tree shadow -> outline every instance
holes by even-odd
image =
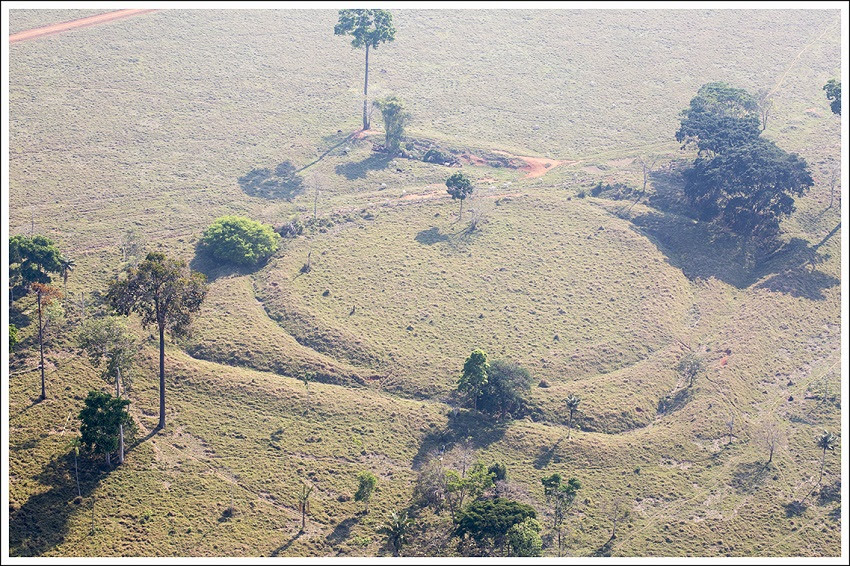
[[[822,506],[834,501],[840,501],[841,495],[841,480],[839,479],[832,483],[822,486],[818,494],[818,504]]]
[[[282,553],[289,549],[292,544],[304,533],[300,529],[296,534],[292,536],[289,540],[273,551],[270,555],[272,557],[278,557]]]
[[[325,540],[329,545],[334,546],[343,542],[349,538],[351,529],[361,521],[359,515],[354,517],[350,517],[338,523],[334,529],[325,539]]]
[[[17,305],[13,304],[9,306],[9,323],[14,325],[19,328],[23,328],[30,325],[32,321],[31,317],[23,312]],[[18,297],[17,293],[15,296]]]
[[[238,276],[249,275],[263,268],[268,263],[269,257],[261,261],[254,265],[248,266],[241,266],[230,263],[222,262],[213,257],[198,244],[196,247],[196,252],[189,265],[192,270],[202,273],[207,277],[207,280],[210,284],[220,278],[224,278],[232,276]]]
[[[354,137],[360,130],[347,134],[343,134],[341,130],[334,134],[327,135],[322,137],[322,142],[333,144],[331,147],[318,156],[315,160],[300,168],[295,172],[299,173],[318,163],[335,150],[344,144],[352,141]],[[347,151],[342,153],[346,155]]]
[[[304,191],[303,180],[298,174],[296,168],[288,161],[284,161],[273,170],[266,168],[255,168],[238,179],[239,186],[247,195],[267,199],[281,199],[290,201],[296,196]]]
[[[444,428],[431,431],[423,438],[417,453],[414,457],[412,466],[414,470],[419,469],[425,462],[429,453],[435,451],[448,452],[458,443],[468,439],[474,449],[484,448],[501,439],[504,435],[510,421],[500,421],[478,412],[467,410],[458,410],[449,414],[449,421]]]
[[[448,241],[451,236],[441,233],[439,228],[435,226],[417,233],[414,239],[417,242],[424,245],[432,245],[436,243]]]
[[[785,510],[785,514],[788,518],[800,516],[804,514],[808,508],[808,506],[805,502],[801,501],[792,501],[784,505]]]
[[[767,464],[763,462],[750,462],[748,463],[740,463],[733,473],[730,484],[738,493],[747,494],[757,491],[769,474],[769,468]]]
[[[11,556],[41,556],[65,542],[68,532],[68,521],[71,515],[83,509],[90,509],[92,493],[102,480],[108,476],[112,469],[104,469],[97,463],[84,458],[79,458],[80,494],[78,498],[74,470],[73,457],[70,452],[61,456],[54,457],[35,478],[40,483],[52,486],[48,490],[31,496],[19,509],[13,509],[10,505],[9,526],[9,551]]]
[[[343,176],[350,180],[361,179],[365,178],[370,171],[385,169],[393,158],[393,156],[386,154],[373,154],[358,162],[342,164],[335,166],[335,173]]]
[[[555,457],[556,451],[563,439],[559,439],[555,444],[548,448],[544,446],[541,448],[533,463],[534,468],[539,470],[548,467]]]

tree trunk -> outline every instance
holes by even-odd
[[[78,496],[81,497],[81,493],[79,480],[78,469],[78,458],[76,450],[75,451],[75,473],[76,481],[78,492]]]
[[[821,484],[825,466],[825,459],[826,449],[823,450],[822,461],[822,465],[819,479],[818,484],[819,485]]]
[[[363,115],[363,130],[368,130],[370,126],[368,118],[367,107],[368,80],[369,64],[369,45],[367,42],[366,47],[365,74],[364,87]]]
[[[160,354],[159,364],[160,376],[160,416],[158,428],[160,429],[164,429],[166,424],[165,419],[165,360],[164,337],[164,323],[160,323],[159,326]]]
[[[459,220],[463,219],[462,218],[462,208],[464,199],[461,198],[460,201],[460,205]]]
[[[770,464],[772,461],[774,450],[772,447],[770,448],[768,464]]]
[[[37,293],[39,325],[39,335],[40,363],[41,385],[41,400],[45,400],[46,398],[45,380],[44,361],[43,336],[42,311],[42,300],[41,293]]]
[[[124,438],[123,423],[119,425],[119,464],[124,464]],[[116,380],[116,397],[120,399],[120,365],[117,369]]]
[[[572,428],[571,424],[572,422],[573,414],[572,409],[570,412],[568,424],[569,431],[568,432],[568,439],[571,439],[571,432]]]

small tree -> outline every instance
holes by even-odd
[[[469,535],[481,548],[489,543],[499,549],[503,548],[507,542],[507,536],[510,529],[515,525],[521,523],[529,518],[536,519],[536,512],[531,506],[517,502],[497,497],[492,499],[479,499],[472,502],[455,517],[456,528],[455,535],[461,538]]]
[[[119,441],[119,429],[122,424],[126,425],[132,422],[126,409],[130,402],[99,391],[91,391],[85,400],[85,405],[79,414],[81,443],[86,449],[95,453],[104,455],[107,465],[111,465],[111,454],[118,449]]]
[[[334,35],[352,35],[352,47],[357,48],[365,47],[365,67],[363,113],[363,130],[368,130],[370,125],[367,110],[369,62],[369,54],[370,48],[377,48],[380,44],[394,40],[396,30],[393,25],[392,15],[388,10],[374,9],[345,9],[338,12],[339,19],[334,29]]]
[[[542,549],[542,540],[540,535],[541,525],[535,518],[528,518],[514,525],[508,530],[507,535],[509,550],[509,555],[515,557],[537,557],[541,555]]]
[[[107,300],[117,312],[125,316],[135,311],[141,315],[143,327],[147,327],[155,323],[159,331],[160,413],[158,429],[165,429],[165,331],[169,330],[173,335],[180,335],[186,332],[193,313],[198,312],[207,292],[206,279],[203,274],[188,270],[184,261],[171,259],[160,252],[151,252],[138,266],[129,268],[125,278],[114,281],[109,287],[107,294]]]
[[[298,495],[298,508],[302,515],[301,532],[304,532],[306,525],[306,516],[309,512],[309,499],[314,489],[314,486],[309,486],[305,483],[302,482],[301,489]]]
[[[61,255],[60,260],[60,265],[63,282],[63,290],[62,288],[63,295],[67,296],[67,282],[69,273],[75,268],[76,264],[74,260]]]
[[[835,79],[831,79],[822,87],[826,94],[827,99],[830,100],[830,107],[833,113],[837,115],[841,115],[841,82]]]
[[[771,93],[766,89],[760,89],[757,94],[756,98],[758,109],[761,119],[761,129],[762,133],[766,129],[769,118],[774,106],[774,100]]]
[[[132,367],[138,347],[135,337],[129,330],[123,320],[117,317],[108,317],[100,319],[89,319],[83,325],[78,336],[78,342],[81,348],[85,351],[94,367],[99,367],[104,362],[104,368],[100,376],[108,382],[115,382],[115,397],[120,398],[124,388],[125,394],[127,388],[128,370]],[[124,462],[124,430],[121,424],[119,431],[120,435],[119,444],[119,464]]]
[[[473,192],[474,188],[469,178],[463,172],[456,172],[446,180],[447,191],[451,196],[453,200],[460,200],[459,220],[462,216],[462,208],[464,200]]]
[[[50,305],[54,299],[61,297],[61,293],[56,289],[50,285],[39,283],[34,283],[30,286],[35,293],[37,298],[38,322],[38,332],[40,363],[41,385],[41,392],[40,399],[45,401],[46,397],[45,378],[44,355],[44,333],[47,324],[44,320],[43,312],[44,308]]]
[[[78,460],[82,443],[80,436],[75,436],[66,446],[71,449],[74,455],[75,476],[76,480],[76,484],[78,492],[78,497],[81,497],[81,492],[79,480],[78,467]]]
[[[578,407],[581,401],[580,395],[569,394],[565,401],[567,408],[569,412],[568,431],[568,439],[571,439],[571,435],[573,418],[574,414]]]
[[[529,372],[514,362],[496,359],[490,364],[487,373],[487,381],[482,388],[476,403],[479,409],[489,414],[499,414],[502,419],[509,413],[516,418],[525,411],[527,402],[526,397],[531,388],[532,378]]]
[[[411,117],[410,113],[406,110],[403,101],[394,95],[376,101],[372,104],[381,111],[385,128],[385,143],[387,150],[390,155],[395,155],[398,151],[404,134],[404,130]]]
[[[358,476],[359,485],[354,497],[355,501],[365,503],[364,512],[368,514],[368,505],[376,486],[377,480],[375,475],[368,471],[363,471]]]
[[[17,326],[13,324],[9,324],[9,347],[10,353],[19,342],[18,334],[19,330]]]
[[[835,435],[827,430],[824,430],[823,433],[816,438],[817,446],[822,449],[822,463],[818,485],[821,483],[825,468],[825,459],[826,453],[829,449],[831,451],[835,449],[836,437]]]
[[[770,465],[774,456],[774,452],[781,446],[784,440],[784,437],[780,428],[775,422],[771,421],[764,425],[762,432],[762,439],[769,454],[769,458],[766,463],[766,467]]]
[[[569,511],[572,507],[574,503],[578,492],[581,488],[581,483],[575,478],[570,478],[566,483],[562,483],[562,476],[556,473],[541,479],[544,489],[544,494],[552,509],[553,527],[557,534],[558,555],[560,556],[562,551],[562,536],[563,524]]]
[[[605,514],[612,524],[612,529],[611,536],[608,542],[613,541],[616,537],[616,532],[617,526],[630,517],[630,510],[624,498],[617,498],[611,500],[605,509]]]
[[[477,401],[481,391],[487,382],[489,365],[487,361],[487,355],[482,349],[474,349],[470,355],[464,363],[463,370],[458,382],[458,390],[468,395],[473,401],[473,409],[477,411]]]
[[[277,251],[281,237],[271,227],[244,217],[230,215],[221,217],[214,221],[202,235],[200,248],[209,253],[218,260],[239,265],[255,265],[263,261]]]
[[[415,523],[413,519],[409,518],[406,510],[399,513],[393,511],[389,520],[381,527],[380,532],[386,535],[388,543],[392,549],[395,557],[399,556],[401,550],[412,530]]]

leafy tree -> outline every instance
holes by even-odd
[[[520,416],[526,410],[526,395],[531,390],[532,377],[529,372],[514,362],[496,359],[492,362],[487,370],[487,379],[479,394],[476,405],[481,411],[491,414],[499,414],[503,419],[509,413],[515,417]]]
[[[380,100],[377,100],[372,104],[381,111],[384,122],[385,130],[385,144],[389,153],[393,155],[397,153],[404,134],[404,130],[411,117],[410,113],[406,110],[403,101],[395,96],[390,96]]]
[[[47,324],[44,320],[43,312],[45,307],[49,306],[55,299],[61,296],[60,292],[52,286],[41,283],[32,283],[31,288],[36,295],[37,299],[39,352],[40,356],[41,390],[40,400],[46,399],[44,356],[44,333]]]
[[[84,401],[85,405],[79,414],[81,442],[86,449],[94,453],[104,455],[108,465],[111,464],[111,454],[118,449],[119,439],[119,429],[121,425],[128,425],[132,422],[126,409],[130,402],[127,400],[114,397],[110,394],[92,390]]]
[[[835,435],[827,430],[824,430],[823,433],[816,438],[817,446],[822,449],[822,465],[818,484],[820,484],[824,473],[826,452],[829,450],[835,450],[835,444],[837,439]]]
[[[537,557],[541,555],[542,547],[542,540],[540,535],[541,525],[535,518],[527,518],[521,522],[513,525],[507,532],[509,555],[516,557]]]
[[[822,87],[826,94],[827,99],[830,100],[830,107],[833,113],[839,115],[841,114],[841,82],[835,79],[831,79]]]
[[[572,424],[574,414],[578,407],[581,401],[580,395],[569,394],[565,402],[569,412],[568,431],[568,439],[571,438]]]
[[[758,138],[760,131],[759,101],[744,90],[735,88],[723,82],[714,82],[703,85],[691,101],[689,107],[681,112],[681,126],[676,135],[677,141],[683,143],[683,147],[695,143],[701,154],[706,153],[713,155],[735,146],[746,144]]]
[[[126,272],[126,276],[111,283],[106,296],[108,301],[117,312],[126,316],[133,312],[140,313],[144,328],[156,323],[159,333],[160,355],[160,416],[158,428],[165,429],[165,331],[169,330],[174,336],[186,333],[193,313],[198,312],[207,292],[206,279],[204,275],[187,269],[185,261],[168,258],[161,252],[150,252],[137,267],[130,267]]]
[[[61,255],[60,260],[61,273],[63,281],[63,295],[67,295],[66,286],[67,288],[67,281],[69,273],[75,268],[76,264],[74,260]]]
[[[463,172],[456,172],[446,180],[447,192],[451,195],[453,200],[460,199],[460,206],[459,219],[462,215],[462,209],[463,201],[473,192],[474,188],[469,178]]]
[[[392,15],[388,10],[374,9],[345,9],[339,11],[339,18],[334,30],[334,35],[352,35],[352,47],[357,48],[365,47],[366,58],[364,86],[363,117],[363,129],[368,130],[370,125],[367,110],[369,55],[370,48],[377,48],[380,44],[394,40],[396,30],[393,25]]]
[[[562,549],[562,527],[568,513],[575,501],[578,492],[581,488],[581,483],[575,478],[571,478],[565,483],[562,482],[562,476],[556,473],[541,479],[544,489],[544,494],[552,508],[553,528],[557,533],[558,554],[561,555]]]
[[[679,374],[685,381],[688,387],[692,386],[696,378],[704,369],[704,363],[701,357],[693,353],[689,353],[683,357],[677,365],[676,369]]]
[[[698,212],[701,219],[720,222],[739,235],[769,239],[778,233],[780,220],[794,212],[794,197],[804,195],[813,184],[806,161],[795,154],[789,154],[770,141],[759,139],[749,144],[732,148],[709,159],[699,157],[690,169],[685,172],[685,195]]]
[[[502,463],[497,462],[488,467],[488,472],[492,477],[492,482],[501,481],[507,481],[507,470],[506,466]]]
[[[298,508],[302,515],[301,533],[305,530],[306,524],[306,516],[309,512],[309,499],[314,489],[314,486],[309,486],[305,483],[302,483],[301,489],[298,496]]]
[[[474,349],[470,355],[464,363],[463,370],[458,382],[458,390],[468,395],[473,401],[474,409],[477,410],[477,401],[483,388],[487,383],[489,365],[487,361],[487,355],[482,349]]]
[[[491,543],[497,548],[502,548],[507,541],[508,531],[515,525],[521,523],[529,518],[536,519],[536,512],[531,506],[507,499],[497,497],[492,499],[479,499],[472,502],[454,517],[456,525],[455,535],[461,538],[469,536],[481,547]]]
[[[19,286],[29,290],[33,283],[47,284],[51,283],[51,273],[59,274],[62,270],[61,254],[55,243],[47,237],[40,235],[29,237],[21,235],[11,236],[9,242],[9,265],[10,287]]]
[[[462,507],[465,499],[468,497],[473,500],[479,497],[494,484],[493,475],[479,460],[473,464],[469,471],[469,474],[459,473],[454,470],[449,470],[445,472],[446,497],[452,511]]]
[[[10,353],[19,342],[18,334],[19,330],[15,324],[9,324],[9,347]]]
[[[435,513],[439,514],[442,510],[443,504],[446,500],[446,470],[443,464],[443,458],[433,451],[429,456],[418,472],[414,493],[416,499],[420,504],[432,507]]]
[[[205,250],[218,260],[239,265],[255,265],[268,257],[277,251],[281,237],[271,227],[244,217],[234,216],[222,216],[214,221],[203,234],[201,241],[201,249]]]
[[[399,513],[393,511],[389,520],[378,530],[387,536],[387,542],[393,550],[393,556],[399,556],[401,549],[406,543],[416,521],[409,517],[406,511]]]
[[[124,321],[117,317],[106,317],[101,319],[90,319],[85,322],[78,335],[78,344],[85,351],[94,367],[99,367],[104,362],[102,377],[108,382],[115,382],[115,397],[121,398],[122,384],[126,393],[127,385],[127,372],[132,367],[138,347],[135,337],[128,329]],[[119,464],[124,462],[124,433],[123,425],[119,429]]]
[[[368,471],[363,471],[358,476],[359,485],[354,497],[355,501],[365,503],[365,512],[368,513],[368,505],[376,486],[377,480],[375,475]]]

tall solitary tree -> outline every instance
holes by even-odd
[[[575,478],[571,478],[565,483],[562,482],[562,476],[556,473],[541,479],[544,489],[544,494],[552,507],[553,527],[557,534],[558,554],[560,557],[562,550],[562,527],[568,513],[575,501],[578,492],[581,488],[581,482]]]
[[[469,178],[463,172],[456,172],[446,180],[447,192],[451,195],[453,200],[460,200],[459,220],[462,216],[462,211],[463,201],[473,192],[474,188]]]
[[[394,41],[396,31],[393,25],[392,15],[388,10],[374,9],[344,9],[339,11],[339,18],[334,30],[334,35],[352,35],[352,46],[358,49],[364,47],[366,56],[364,86],[363,115],[363,129],[368,131],[370,124],[367,110],[369,62],[369,53],[371,48],[376,48],[382,43]]]
[[[145,259],[136,267],[130,267],[126,273],[126,277],[118,279],[110,284],[107,294],[108,301],[117,312],[125,316],[134,311],[141,315],[143,327],[147,327],[155,323],[159,331],[160,359],[160,416],[158,428],[163,430],[166,424],[165,417],[165,331],[168,330],[174,335],[185,333],[191,320],[191,315],[199,310],[207,291],[206,278],[203,274],[189,270],[184,261],[167,258],[162,252],[150,252]]]
[[[53,300],[61,296],[61,292],[49,285],[41,283],[32,283],[31,288],[36,295],[37,300],[38,322],[38,334],[40,359],[41,389],[40,399],[45,401],[46,397],[45,378],[44,355],[44,332],[46,328],[43,315],[44,308],[50,305]]]
[[[62,272],[61,254],[54,242],[45,236],[37,235],[31,237],[16,235],[9,238],[9,265],[10,293],[17,286],[23,287],[24,291],[30,290],[33,283],[50,284],[52,279],[50,274]],[[14,294],[9,296],[14,301]]]
[[[580,403],[581,399],[579,395],[569,394],[566,400],[566,405],[569,412],[569,416],[568,427],[569,430],[568,435],[568,439],[571,439],[572,423],[574,414],[578,407]]]
[[[487,383],[489,365],[487,361],[487,353],[480,349],[474,349],[465,362],[458,383],[458,390],[468,395],[473,401],[473,409],[477,411],[477,401],[482,389]]]

